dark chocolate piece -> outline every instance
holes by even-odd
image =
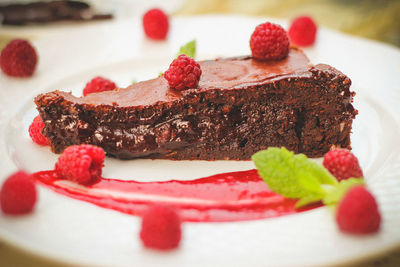
[[[3,25],[22,25],[36,23],[45,23],[59,21],[83,21],[107,19],[112,19],[112,14],[95,14],[87,3],[79,1],[74,1],[61,0],[57,1],[43,1],[28,3],[21,3],[4,5],[0,6],[0,20]]]
[[[350,148],[350,136],[352,121],[357,113],[351,104],[354,93],[349,90],[351,82],[349,78],[337,70],[327,65],[312,66],[301,50],[292,47],[287,58],[279,61],[258,61],[250,57],[242,57],[199,62],[203,72],[198,88],[181,91],[171,90],[163,77],[137,83],[127,88],[93,94],[78,98],[66,92],[55,91],[37,96],[35,102],[45,125],[43,133],[50,141],[53,152],[59,153],[69,146],[75,144],[89,143],[103,147],[108,154],[122,159],[137,158],[161,158],[182,160],[187,159],[200,159],[207,160],[224,159],[247,160],[256,152],[271,146],[283,146],[297,153],[301,152],[312,157],[319,157],[333,147]]]

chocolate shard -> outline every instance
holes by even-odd
[[[37,1],[29,3],[16,3],[0,5],[0,22],[5,25],[20,25],[46,23],[60,21],[85,21],[107,19],[111,19],[113,14],[96,14],[92,9],[89,4],[79,1],[58,0],[56,1]]]

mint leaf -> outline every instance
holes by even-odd
[[[308,205],[309,204],[317,202],[323,199],[323,195],[314,195],[312,194],[301,198],[300,200],[296,202],[295,207],[295,209],[297,209]]]
[[[159,72],[158,78],[159,77],[163,76],[164,73],[163,72]]]
[[[299,179],[299,184],[305,189],[312,193],[324,196],[326,192],[324,190],[321,185],[320,181],[314,176],[309,173],[303,172],[305,171],[300,170],[299,172],[298,181]]]
[[[320,184],[337,184],[336,179],[326,170],[320,165],[310,160],[303,154],[294,155],[294,153],[289,151],[285,148],[275,148],[273,147],[256,153],[252,157],[259,174],[268,185],[271,190],[288,198],[302,198],[307,197],[310,195],[318,195],[321,200],[326,194]]]
[[[303,154],[298,154],[294,156],[294,157],[298,159],[298,164],[299,162],[298,168],[301,168],[303,172],[309,173],[313,176],[317,178],[320,183],[320,184],[324,184],[337,185],[338,183],[337,179],[333,176],[321,165],[309,159]]]
[[[361,178],[348,178],[350,179],[343,180],[335,187],[329,192],[327,194],[323,199],[323,203],[326,205],[333,205],[339,203],[340,201],[349,189],[355,186],[359,185],[363,185],[365,184],[363,179]]]
[[[294,208],[299,208],[318,201],[322,200],[324,204],[329,205],[337,204],[345,194],[349,188],[358,185],[363,185],[365,181],[361,178],[352,178],[338,182],[323,166],[309,159],[303,154],[295,154],[284,147],[280,148],[273,147],[266,150],[260,151],[253,155],[252,159],[255,164],[259,174],[263,180],[267,183],[270,189],[276,193],[288,198],[300,198]]]
[[[184,54],[189,57],[194,58],[195,58],[196,54],[196,40],[193,40],[180,47],[180,49],[177,55],[177,57],[182,54]]]
[[[252,159],[255,164],[259,174],[263,180],[267,183],[270,189],[277,193],[289,198],[301,198],[306,196],[310,193],[302,187],[296,174],[295,168],[296,169],[294,157],[294,153],[289,151],[284,148],[281,149],[277,148],[269,148],[266,150],[260,151],[253,155]]]

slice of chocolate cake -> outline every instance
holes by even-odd
[[[334,147],[350,148],[350,136],[352,121],[357,113],[351,104],[354,93],[349,90],[351,83],[350,79],[339,71],[327,65],[311,65],[301,49],[291,48],[288,57],[279,61],[258,61],[250,57],[242,57],[204,61],[200,62],[202,73],[198,88],[181,91],[170,89],[166,80],[162,77],[137,83],[127,88],[93,94],[78,98],[69,93],[56,91],[37,96],[35,102],[45,125],[43,133],[50,141],[53,152],[60,153],[70,145],[86,143],[100,146],[110,155],[123,159],[136,158],[158,158],[182,160],[200,159],[205,160],[225,159],[248,160],[253,153],[271,146],[284,146],[288,149],[314,157],[321,156],[330,149]]]

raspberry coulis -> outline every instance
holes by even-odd
[[[44,171],[33,174],[40,183],[56,192],[66,196],[88,202],[104,208],[110,209],[129,214],[142,216],[149,206],[157,203],[170,205],[178,210],[183,221],[202,222],[221,222],[250,220],[275,217],[292,214],[320,206],[316,205],[300,210],[293,208],[297,200],[285,198],[271,191],[259,176],[256,170],[243,171],[218,174],[208,177],[185,181],[174,180],[158,182],[140,182],[132,180],[124,180],[101,178],[99,182],[90,186],[83,186],[59,178],[54,171]]]

